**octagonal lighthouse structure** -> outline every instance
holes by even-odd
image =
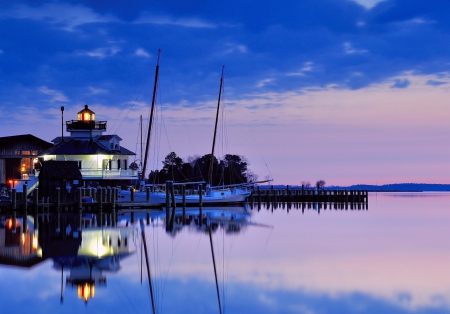
[[[138,170],[129,168],[130,163],[129,158],[137,155],[129,150],[121,146],[121,139],[117,134],[109,135],[105,135],[107,123],[106,121],[96,121],[94,112],[85,105],[84,109],[78,112],[77,116],[78,120],[72,120],[66,121],[66,130],[71,136],[65,137],[63,131],[60,137],[53,139],[54,146],[48,149],[41,154],[45,162],[50,161],[67,161],[76,162],[85,186],[90,185],[113,186],[129,184],[138,179]],[[64,107],[61,107],[62,119],[63,120]],[[70,185],[70,178],[67,178],[67,184]],[[76,186],[80,182],[73,182]]]

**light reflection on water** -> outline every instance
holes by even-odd
[[[450,229],[450,193],[374,193],[369,195],[369,210],[322,208],[311,206],[303,210],[279,206],[268,208],[262,203],[260,211],[257,206],[221,211],[204,209],[205,215],[211,218],[200,226],[198,219],[193,218],[187,226],[181,226],[179,218],[175,219],[173,231],[166,229],[164,212],[150,220],[145,229],[157,313],[219,313],[208,226],[213,226],[211,234],[216,263],[221,302],[225,313],[450,313]],[[135,213],[135,224],[130,223],[130,214],[121,215],[120,232],[103,230],[100,235],[83,233],[84,259],[64,258],[50,258],[32,267],[0,266],[0,273],[3,283],[0,296],[2,312],[11,313],[18,310],[42,313],[101,313],[106,312],[151,313],[152,309],[138,220],[147,218],[145,213]],[[92,277],[106,278],[105,283],[95,285],[95,296],[86,302],[78,297],[76,285],[72,287],[73,280],[87,275]],[[104,252],[109,243],[117,244],[120,236],[121,251]],[[70,249],[70,244],[62,244],[66,251]],[[121,259],[109,257],[121,253]],[[101,248],[104,255],[98,256]]]

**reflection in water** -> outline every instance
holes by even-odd
[[[135,220],[145,220],[148,226],[152,221],[154,227],[159,224],[165,228],[167,234],[174,238],[183,228],[206,234],[217,232],[221,228],[227,234],[237,234],[250,225],[269,227],[268,225],[254,223],[250,220],[251,214],[245,207],[207,207],[201,208],[178,209],[171,213],[169,220],[164,212],[156,211],[122,212],[116,226],[98,226],[97,216],[93,214],[86,214],[81,217],[81,228],[78,223],[79,215],[62,215],[57,222],[58,216],[46,215],[37,216],[39,220],[35,225],[33,216],[28,216],[26,222],[22,219],[3,219],[0,227],[2,243],[0,250],[0,260],[1,264],[25,267],[32,267],[48,259],[53,260],[53,269],[61,271],[61,292],[60,301],[64,302],[64,271],[70,272],[65,281],[66,286],[76,289],[78,298],[87,302],[95,296],[96,288],[106,287],[106,277],[103,272],[117,273],[120,269],[120,261],[136,251],[137,243],[141,243],[139,238],[139,230]]]
[[[77,215],[62,215],[59,227],[54,216],[39,216],[36,222],[34,218],[12,220],[2,219],[0,227],[0,261],[4,266],[0,267],[2,312],[11,313],[19,307],[25,312],[54,313],[152,313],[149,283],[145,277],[139,280],[141,270],[150,267],[156,313],[243,313],[450,313],[450,276],[449,213],[450,194],[425,197],[393,197],[379,192],[371,198],[370,210],[337,204],[252,204],[245,208],[202,208],[202,218],[199,208],[187,208],[184,217],[181,207],[174,212],[137,210],[119,213],[116,226],[108,224],[99,229],[96,216],[84,216],[81,231]],[[140,221],[143,222],[148,251],[148,264],[144,260]],[[213,258],[217,265],[214,271]]]

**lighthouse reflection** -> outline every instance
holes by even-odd
[[[121,269],[120,261],[135,252],[135,248],[129,245],[137,236],[137,229],[129,227],[95,227],[84,228],[81,232],[71,232],[68,237],[59,243],[59,247],[55,246],[55,251],[49,250],[49,254],[53,260],[53,268],[60,271],[63,278],[63,272],[68,270],[69,274],[66,279],[66,287],[70,287],[76,289],[78,297],[86,302],[95,296],[95,289],[98,288],[106,287],[106,277],[103,272],[115,273]],[[63,301],[63,285],[61,288],[61,301]]]
[[[51,260],[53,269],[61,273],[60,291],[60,301],[64,303],[64,294],[76,292],[78,298],[86,303],[94,297],[97,289],[107,289],[107,274],[118,273],[121,269],[121,261],[142,248],[142,238],[139,221],[143,222],[146,227],[162,228],[169,237],[176,237],[182,229],[206,234],[215,232],[221,229],[227,234],[238,234],[251,225],[265,226],[251,221],[251,212],[244,207],[205,207],[203,208],[177,208],[169,211],[161,210],[152,210],[124,211],[119,213],[115,219],[106,220],[102,219],[96,214],[86,214],[81,217],[77,214],[28,216],[25,220],[21,218],[15,219],[3,217],[0,225],[2,242],[3,246],[0,250],[0,264],[9,265],[24,268],[30,268],[47,260]]]

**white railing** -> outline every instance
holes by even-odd
[[[85,179],[94,179],[92,178],[104,179],[108,178],[109,179],[119,178],[124,179],[137,179],[138,177],[138,171],[136,170],[125,170],[121,169],[115,170],[101,169],[80,169],[81,174],[84,180]]]

